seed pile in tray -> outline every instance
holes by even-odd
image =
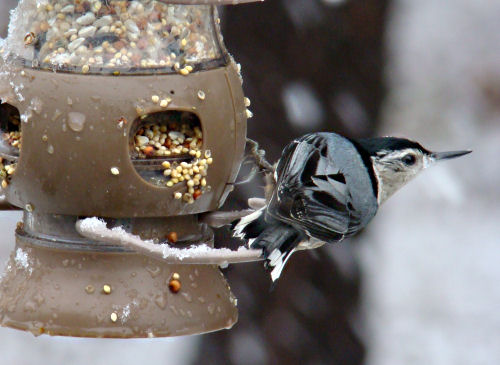
[[[99,72],[103,68],[121,71],[154,68],[168,68],[181,74],[186,75],[193,71],[194,64],[210,60],[219,59],[221,55],[213,28],[210,6],[204,5],[189,6],[183,5],[169,5],[152,0],[133,1],[117,0],[44,0],[23,9],[23,17],[30,20],[29,32],[21,35],[26,47],[34,47],[34,57],[40,62],[42,67],[75,68],[84,74],[95,69]]]
[[[152,123],[148,122],[146,116],[144,125],[136,132],[135,139],[135,149],[140,158],[145,158],[169,156],[177,156],[185,154],[198,158],[202,156],[201,150],[203,142],[203,136],[200,127],[185,122],[175,121],[164,124],[158,120]],[[155,115],[154,119],[167,119],[171,114],[167,114],[162,118],[162,115]],[[184,118],[179,113],[176,117]]]
[[[168,187],[173,187],[183,183],[186,189],[182,191],[176,190],[174,194],[174,199],[181,199],[185,202],[191,204],[210,188],[207,184],[206,178],[209,166],[214,162],[210,150],[202,151],[203,137],[201,128],[191,113],[179,112],[169,112],[167,113],[159,113],[143,118],[143,124],[134,136],[134,148],[138,159],[164,159],[161,164],[164,178],[161,183]],[[148,121],[151,117],[154,121]]]

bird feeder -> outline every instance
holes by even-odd
[[[8,38],[1,43],[0,75],[1,181],[5,204],[23,209],[23,220],[16,229],[16,245],[0,284],[0,324],[38,334],[90,337],[157,337],[202,333],[231,327],[237,320],[236,300],[218,266],[178,264],[152,259],[120,246],[88,239],[78,233],[74,225],[81,217],[100,217],[110,227],[121,227],[130,234],[178,248],[213,244],[213,232],[198,220],[198,214],[216,210],[225,200],[237,175],[244,151],[248,100],[244,98],[239,70],[222,43],[216,5],[251,2],[256,0],[179,0],[173,1],[139,0],[21,0],[11,16]]]

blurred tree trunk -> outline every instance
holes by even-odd
[[[336,1],[302,0],[268,0],[264,3],[227,7],[223,9],[223,32],[227,48],[242,65],[245,92],[251,99],[255,117],[249,120],[249,136],[259,141],[272,161],[279,157],[283,147],[295,137],[314,130],[291,125],[282,98],[284,90],[296,80],[305,83],[314,94],[323,113],[321,124],[316,124],[314,129],[332,131],[356,137],[372,134],[377,127],[379,110],[385,93],[383,78],[384,55],[383,40],[388,4],[388,0],[351,0],[338,5],[332,5]],[[197,364],[358,364],[363,362],[365,350],[363,344],[352,328],[351,322],[358,307],[360,282],[356,264],[347,274],[339,270],[331,258],[339,249],[348,254],[336,259],[342,262],[350,255],[348,243],[325,247],[313,253],[297,253],[290,261],[274,291],[270,292],[270,280],[260,264],[235,265],[226,270],[229,281],[239,301],[240,321],[233,329],[203,336]],[[225,208],[231,209],[244,207],[249,194],[262,193],[257,179],[249,186],[238,188]],[[217,232],[218,240],[227,242],[230,238],[227,231]]]

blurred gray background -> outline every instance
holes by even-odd
[[[259,264],[231,266],[226,274],[239,301],[240,321],[232,330],[207,335],[172,339],[136,340],[101,340],[40,337],[8,329],[0,328],[0,358],[2,364],[140,364],[290,364],[449,365],[495,365],[500,363],[500,164],[497,157],[500,151],[500,2],[493,0],[416,1],[410,0],[268,0],[264,3],[223,8],[223,31],[227,47],[243,67],[245,93],[251,98],[255,117],[249,121],[249,136],[259,141],[273,161],[291,138],[316,130],[336,131],[353,137],[389,134],[414,138],[432,150],[473,149],[473,154],[425,172],[383,206],[367,230],[355,239],[309,253],[296,254],[289,262],[276,290],[269,294],[269,279]],[[0,261],[4,263],[13,247],[13,232],[19,213],[0,213],[0,228],[4,238],[0,251]],[[243,207],[248,196],[263,193],[259,179],[233,194],[226,208]],[[7,11],[16,1],[0,0],[0,26],[6,25]],[[217,232],[220,240],[228,240],[228,232]]]

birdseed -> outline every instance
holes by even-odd
[[[174,294],[179,292],[181,288],[181,283],[179,280],[173,279],[171,281],[170,279],[169,285],[168,285],[171,292],[174,293]]]
[[[36,60],[40,67],[46,69],[60,69],[86,73],[85,70],[99,72],[103,69],[113,72],[135,72],[139,69],[152,69],[161,68],[187,75],[194,70],[194,65],[223,57],[213,25],[211,7],[207,5],[174,5],[152,0],[136,1],[110,0],[46,0],[25,2],[22,8],[22,16],[14,17],[13,28],[26,29],[27,33],[12,34],[14,44],[19,41],[24,47],[18,50],[20,56],[28,60]]]
[[[106,294],[110,294],[112,290],[110,285],[106,285],[108,284],[104,285],[103,286],[103,292]]]
[[[174,199],[190,204],[194,203],[196,199],[200,198],[207,189],[206,178],[209,166],[213,163],[210,150],[203,150],[203,133],[198,119],[194,114],[186,112],[169,111],[139,117],[142,123],[134,136],[132,151],[136,159],[145,159],[172,158],[171,162],[166,160],[161,163],[162,172],[161,179],[155,182],[162,186],[171,187],[182,185],[190,196],[186,197],[185,193],[177,189],[173,194]]]
[[[15,172],[17,166],[17,162],[4,158],[0,158],[0,178],[1,182],[0,184],[3,189],[7,188]],[[11,147],[12,147],[13,153],[19,155],[21,148],[21,139],[22,135],[21,131],[17,130],[18,131],[2,131],[1,134],[2,143],[6,144]],[[9,123],[14,126],[19,126],[19,121],[18,116],[14,115],[9,115]]]

